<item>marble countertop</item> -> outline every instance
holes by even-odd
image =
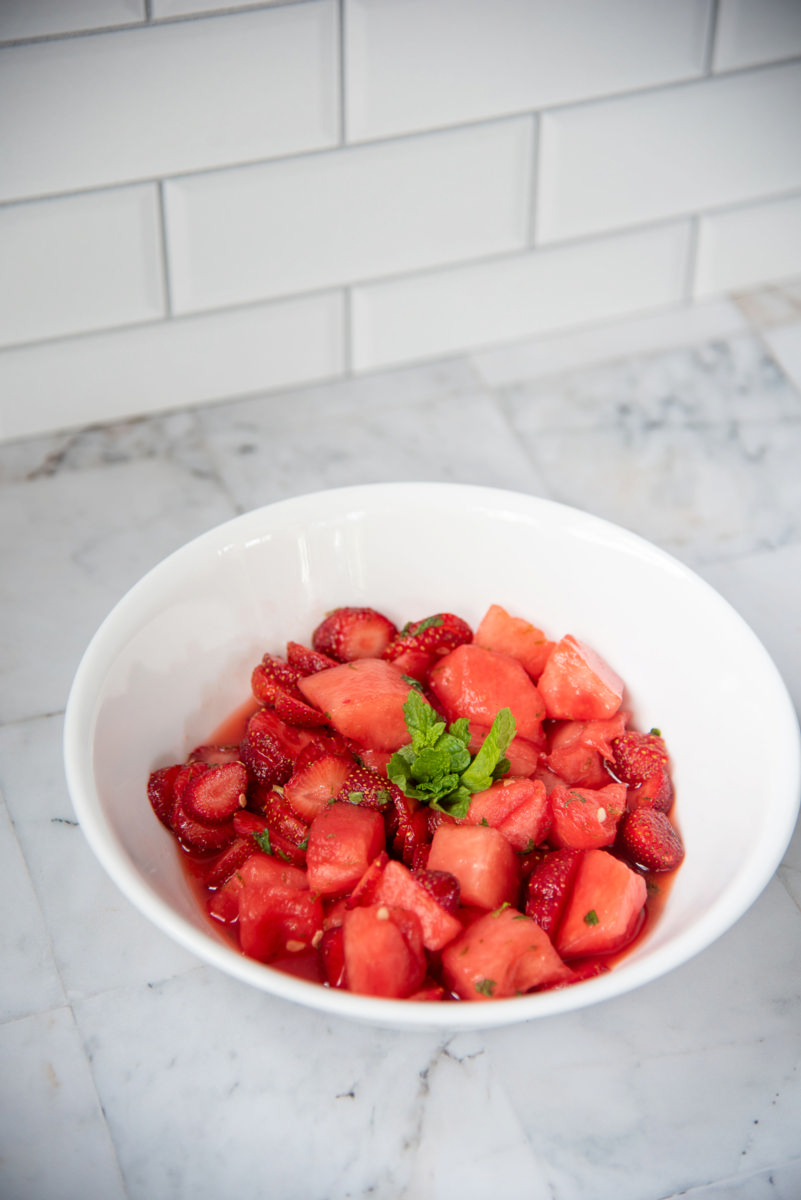
[[[76,827],[63,776],[60,739],[67,691],[81,652],[106,612],[143,572],[184,541],[246,509],[307,490],[388,479],[450,480],[506,487],[572,504],[632,528],[694,567],[739,609],[768,647],[801,709],[801,287],[789,287],[338,384],[0,446],[0,787],[0,861],[4,883],[0,993],[0,1194],[7,1200],[262,1200],[521,1198],[528,1200],[656,1200],[687,1195],[712,1200],[799,1200],[801,1188],[801,835],[797,832],[777,873],[750,911],[709,950],[654,985],[574,1014],[480,1034],[437,1035],[363,1028],[265,996],[201,964],[149,925],[111,885]]]

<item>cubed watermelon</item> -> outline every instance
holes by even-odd
[[[503,834],[487,825],[460,825],[443,823],[435,830],[428,859],[428,869],[449,872],[459,880],[462,905],[494,910],[504,903],[515,903],[520,885],[520,866],[517,854]]]
[[[520,663],[507,655],[494,652],[472,644],[463,644],[444,656],[430,672],[429,680],[431,689],[442,705],[449,719],[464,717],[488,730],[500,709],[509,707],[515,719],[517,734],[540,747],[544,747],[542,724],[545,714],[545,706],[536,686]]]
[[[550,796],[552,823],[548,838],[549,842],[556,847],[567,847],[578,849],[598,848],[612,844],[615,840],[618,824],[626,808],[626,787],[618,783],[610,783],[604,787],[596,789],[558,784],[552,789]]]
[[[567,635],[555,646],[539,679],[538,686],[549,718],[585,721],[612,717],[621,707],[624,689],[623,680],[594,650],[571,635]]]
[[[243,953],[262,962],[269,962],[288,952],[292,953],[308,949],[323,932],[323,909],[319,897],[307,891],[276,883],[245,883],[239,894],[239,941]]]
[[[395,664],[381,660],[364,658],[321,671],[299,680],[298,687],[307,701],[324,712],[337,732],[369,749],[393,752],[410,741],[403,708],[411,687]]]
[[[468,812],[462,823],[473,825],[487,825],[500,831],[517,851],[528,851],[545,839],[551,824],[551,809],[544,784],[536,779],[507,777],[497,781],[488,789],[473,795]]]
[[[345,968],[349,989],[357,993],[388,998],[406,998],[418,989],[426,976],[426,961],[420,922],[416,914],[383,904],[348,909],[344,916],[343,933]]]
[[[540,675],[554,646],[553,642],[548,640],[543,632],[523,618],[512,616],[500,605],[492,604],[476,629],[473,643],[484,648],[511,656],[521,663],[531,677],[536,681]]]
[[[395,860],[388,860],[377,883],[374,902],[413,912],[418,916],[422,929],[423,943],[426,949],[432,951],[440,950],[461,931],[462,927],[459,920],[444,909],[418,881],[407,867]]]
[[[443,972],[449,986],[461,999],[477,1001],[512,997],[535,989],[569,983],[573,978],[573,972],[562,960],[545,932],[530,918],[511,907],[504,907],[480,918],[468,926],[460,936],[445,948],[442,958]]]
[[[375,810],[343,802],[337,802],[330,805],[313,820],[310,825],[306,858],[309,888],[313,891],[325,896],[342,894],[352,889],[364,875],[373,860],[385,847],[385,826],[381,814]]]
[[[568,959],[613,952],[622,948],[630,942],[639,929],[647,894],[646,879],[604,849],[587,850],[580,862],[567,908],[556,935],[555,944],[562,957]]]

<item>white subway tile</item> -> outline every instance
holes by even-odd
[[[796,0],[719,0],[719,6],[713,63],[714,71],[724,71],[784,59],[801,53],[801,4]]]
[[[677,303],[681,299],[686,269],[689,225],[683,223],[515,256],[506,259],[355,288],[352,299],[353,364],[356,370],[367,370],[515,340]]]
[[[11,199],[79,189],[314,149],[333,144],[338,132],[336,7],[332,0],[319,1],[67,39],[13,46],[0,50],[0,109],[15,113],[0,129],[0,199]]]
[[[165,304],[157,189],[156,184],[148,184],[0,207],[0,344],[5,345],[148,320],[164,314]]]
[[[347,128],[349,139],[361,140],[495,116],[701,75],[710,4],[706,0],[607,0],[560,0],[492,0],[346,0],[345,17]]]
[[[547,113],[542,117],[537,220],[537,241],[547,242],[685,214],[701,208],[738,203],[801,187],[801,138],[798,131],[798,115],[801,110],[801,64],[789,64]]]
[[[169,181],[165,190],[172,291],[176,311],[188,311],[319,288],[506,251],[526,244],[530,200],[532,119],[516,118],[491,124]]]
[[[0,0],[0,41],[29,38],[129,25],[145,21],[145,0]]]
[[[343,372],[343,323],[341,295],[332,294],[210,315],[169,321],[0,352],[0,441],[170,409],[334,377]]]
[[[695,295],[705,296],[752,287],[759,284],[787,279],[801,273],[801,194],[784,199],[702,217],[699,226]]]

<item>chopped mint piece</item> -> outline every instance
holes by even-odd
[[[595,926],[599,924],[599,919],[595,910],[591,908],[584,916],[583,921],[589,926]]]

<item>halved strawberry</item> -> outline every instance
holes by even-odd
[[[664,812],[651,808],[640,808],[626,814],[621,823],[619,833],[619,845],[631,862],[651,871],[667,871],[676,868],[683,860],[685,852],[682,840]]]
[[[627,794],[627,805],[630,810],[642,808],[651,808],[665,813],[669,812],[673,804],[674,792],[670,772],[668,766],[663,766],[658,771],[651,775],[640,785],[636,787],[629,787]]]
[[[348,802],[366,807],[382,810],[390,803],[403,798],[403,794],[398,787],[384,776],[369,767],[354,764],[350,768],[337,797],[339,801]]]
[[[337,660],[297,642],[289,641],[287,645],[287,660],[290,665],[298,669],[301,675],[308,675],[337,665]]]
[[[306,867],[306,852],[304,847],[296,844],[284,836],[275,828],[271,829],[267,817],[241,809],[232,819],[236,835],[249,839],[254,850],[260,850],[264,857],[272,856],[275,861],[302,870]]]
[[[186,845],[194,849],[206,851],[219,851],[230,845],[236,836],[232,820],[212,825],[199,822],[187,814],[180,801],[176,801],[173,816],[173,827],[177,837]]]
[[[189,756],[187,761],[191,763],[197,761],[212,766],[239,760],[239,743],[221,745],[215,744],[204,744],[196,747]]]
[[[275,833],[286,839],[295,846],[302,848],[306,843],[309,832],[309,824],[300,818],[286,797],[280,791],[261,787],[252,797],[252,805],[260,810],[266,818],[271,834]]]
[[[303,699],[279,687],[275,688],[273,703],[276,713],[284,722],[292,726],[311,728],[329,724],[329,719],[322,711],[305,703]]]
[[[280,689],[297,695],[297,680],[302,677],[302,672],[281,659],[266,652],[259,664],[254,668],[251,677],[251,688],[256,699],[263,705],[274,705],[276,690]]]
[[[422,846],[427,848],[430,844],[432,835],[429,830],[429,809],[401,793],[396,787],[392,794],[393,810],[384,811],[388,837],[391,841],[394,853],[409,867],[420,865],[418,852]]]
[[[656,731],[645,733],[629,731],[612,740],[613,761],[612,766],[613,772],[618,779],[629,786],[637,786],[664,767],[668,765],[669,761],[664,740]]]
[[[415,879],[428,893],[439,904],[451,915],[455,915],[459,909],[460,901],[460,887],[458,879],[448,872],[439,870],[432,870],[427,869],[414,869],[412,873]]]
[[[172,830],[172,815],[175,803],[175,782],[183,768],[181,764],[175,764],[168,767],[157,769],[149,775],[147,787],[147,795],[154,812],[165,827]]]
[[[240,758],[255,780],[267,786],[284,784],[291,776],[293,768],[292,760],[284,751],[278,741],[273,735],[254,726],[254,721],[250,722],[246,736],[240,744]]]
[[[314,650],[340,662],[347,662],[362,658],[380,658],[385,650],[397,633],[397,628],[386,616],[369,607],[342,606],[331,611],[312,633],[312,645]]]
[[[525,912],[550,936],[555,932],[567,904],[583,851],[571,849],[560,849],[547,854],[534,869],[527,883]]]
[[[237,810],[245,807],[248,782],[248,772],[242,762],[236,761],[211,767],[198,777],[190,780],[183,791],[182,804],[187,815],[199,821],[211,824],[217,824],[231,819]]]
[[[416,622],[409,622],[392,641],[384,652],[383,657],[390,661],[395,661],[410,652],[422,653],[434,655],[442,655],[462,644],[469,643],[473,641],[473,630],[463,619],[452,613],[438,613]]]
[[[284,786],[284,796],[300,817],[309,822],[333,800],[338,797],[353,766],[353,760],[339,755],[324,753],[316,753],[316,748],[309,748],[297,758],[293,774]]]

